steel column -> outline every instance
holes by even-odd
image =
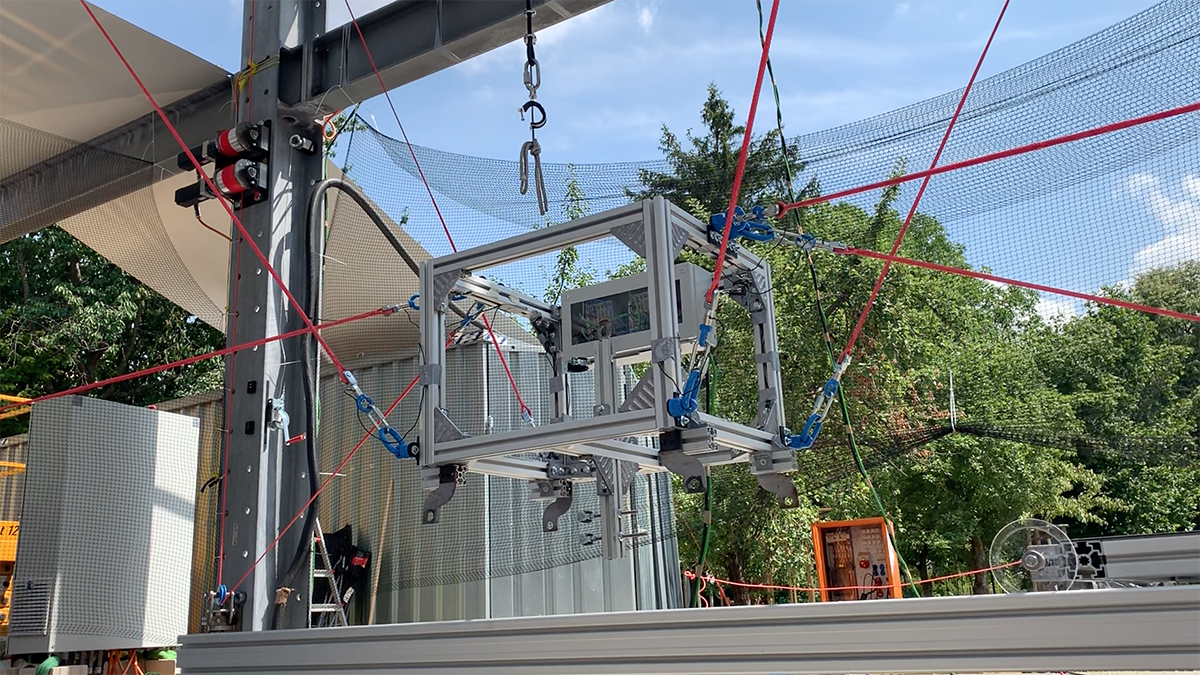
[[[309,498],[305,444],[286,445],[287,434],[302,434],[307,413],[302,378],[304,343],[300,337],[237,353],[228,359],[227,384],[229,432],[222,500],[225,506],[223,582],[231,587],[245,577],[238,591],[244,592],[242,630],[262,630],[272,625],[278,583],[301,542],[304,522],[302,517],[256,568],[254,563]],[[311,133],[296,116],[278,104],[279,69],[260,68],[238,95],[238,122],[271,122],[270,191],[269,199],[242,210],[239,216],[250,238],[266,256],[300,304],[309,304],[308,274],[307,197],[313,183],[321,177],[321,158],[291,149],[287,140],[295,133]],[[231,345],[304,327],[297,310],[288,301],[242,235],[235,237],[231,259],[229,328],[226,342]],[[324,32],[325,4],[295,0],[246,0],[243,63],[258,62],[277,54],[286,43]],[[278,627],[303,627],[308,623],[308,598],[299,591],[292,593]],[[282,399],[291,423],[287,429],[271,427],[270,400]]]

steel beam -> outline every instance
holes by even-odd
[[[7,205],[0,212],[0,243],[7,241],[78,214],[138,190],[179,171],[175,162],[180,149],[156,113],[151,112],[119,128],[0,181],[0,203]],[[189,147],[214,138],[218,130],[229,127],[232,120],[231,83],[227,78],[162,108]]]
[[[78,214],[152,184],[178,171],[173,162],[179,150],[156,114],[150,113],[0,182],[0,203],[17,206],[0,210],[0,243]],[[387,89],[399,87],[523,37],[525,5],[522,0],[399,0],[358,19]],[[311,82],[305,83],[305,49],[299,46],[281,51],[278,75],[280,100],[296,115],[312,119],[383,93],[352,26],[346,25],[329,32],[295,33],[297,39],[311,34]],[[163,108],[189,147],[211,139],[234,123],[231,79],[225,78]],[[535,0],[535,30],[541,30],[605,4],[612,0]]]
[[[385,86],[389,90],[414,81],[523,37],[526,31],[523,0],[399,0],[358,18],[358,23]],[[287,104],[304,108],[314,115],[328,114],[383,93],[357,32],[352,25],[348,24],[315,38],[313,45],[319,60],[313,82],[307,89],[298,77],[300,64],[299,52],[286,49],[281,55],[282,100]],[[534,0],[535,15],[534,28],[539,31],[607,3],[612,0]]]
[[[444,622],[216,636],[186,635],[178,658],[185,675],[254,675],[301,672],[312,675],[359,672],[394,675],[440,673],[459,675],[764,675],[770,673],[808,673],[917,672],[1191,670],[1200,666],[1200,586],[1115,590],[756,606]]]

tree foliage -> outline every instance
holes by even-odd
[[[1195,324],[1104,307],[1061,325],[1044,323],[1035,312],[1039,296],[1029,291],[913,267],[894,266],[869,318],[844,383],[854,430],[867,438],[943,423],[949,418],[948,378],[954,373],[958,421],[1051,428],[1104,436],[1140,432],[1173,435],[1197,433],[1200,362]],[[994,439],[950,435],[876,468],[872,481],[897,528],[899,548],[921,577],[986,566],[986,548],[995,532],[1015,518],[1035,516],[1071,522],[1075,531],[1133,532],[1172,530],[1195,525],[1200,480],[1195,471],[1135,462],[1115,465],[1085,460],[1074,453]],[[877,504],[861,477],[831,484],[808,475],[793,476],[806,503],[794,511],[782,511],[743,466],[713,470],[712,539],[706,567],[719,577],[739,581],[810,586],[811,548],[808,525],[821,507],[835,518],[879,515]],[[727,208],[743,126],[713,85],[701,112],[704,129],[679,136],[664,127],[660,146],[671,170],[641,172],[642,190],[627,193],[636,200],[662,194],[703,220]],[[796,249],[776,244],[744,244],[771,264],[786,409],[794,417],[806,414],[830,372],[808,261]],[[752,421],[758,400],[749,319],[740,308],[722,303],[707,402],[716,415],[743,422]],[[845,203],[816,206],[802,212],[800,226],[819,237],[886,251],[902,226],[894,189],[888,189],[871,212]],[[877,261],[848,256],[818,256],[820,288],[835,349],[842,348],[881,268]],[[776,130],[752,138],[741,204],[767,204],[786,192],[785,162],[796,175],[803,166],[792,142],[785,158]],[[1126,294],[1141,301],[1196,311],[1200,302],[1200,265],[1189,263],[1176,269],[1147,272]],[[968,267],[964,251],[934,218],[917,213],[899,255],[957,267]],[[831,418],[822,433],[839,444],[825,456],[806,456],[806,466],[854,465],[843,428]],[[678,518],[685,523],[702,522],[703,499],[677,491]],[[699,557],[698,528],[684,526],[679,545],[685,568]],[[1170,496],[1152,508],[1133,493],[1154,487]],[[733,602],[750,602],[755,595],[744,589],[730,589]],[[987,592],[986,578],[976,575],[974,592]]]
[[[224,347],[223,336],[128,275],[56,226],[23,236],[0,246],[0,385],[0,392],[33,398]],[[103,387],[95,394],[106,399],[138,405],[146,405],[221,387],[223,364],[219,358]],[[0,421],[0,437],[25,431],[28,416]]]

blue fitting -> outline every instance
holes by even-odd
[[[823,422],[822,417],[820,413],[813,413],[808,417],[800,434],[791,436],[788,440],[788,446],[795,449],[806,449],[812,446],[819,435]]]
[[[412,295],[409,299],[407,303],[409,308],[415,311],[419,311],[419,306],[417,302],[421,294],[417,293]]]
[[[713,331],[713,326],[706,324],[701,324],[699,327],[698,338],[700,347],[705,347],[709,346],[709,337]]]
[[[765,208],[761,206],[752,207],[751,212],[752,216],[747,216],[742,207],[738,206],[734,208],[734,216],[729,235],[730,241],[743,238],[761,242],[772,241],[775,236],[774,230],[766,221]],[[723,232],[726,226],[726,214],[725,212],[710,215],[709,228],[718,232]]]
[[[831,398],[836,395],[840,385],[839,380],[831,378],[826,383],[823,390],[823,395],[827,398]]]
[[[403,439],[398,432],[389,426],[379,427],[377,434],[379,440],[391,454],[400,459],[406,459],[411,457],[409,450],[409,446]]]
[[[369,413],[374,407],[373,401],[366,394],[360,394],[356,399],[357,409],[363,413]]]
[[[228,590],[225,584],[220,584],[216,590],[217,598],[219,604],[223,604],[225,600],[228,596]]]
[[[677,418],[683,418],[696,411],[698,407],[698,397],[701,374],[699,370],[692,370],[689,375],[681,394],[673,397],[667,403],[668,411],[671,416]]]

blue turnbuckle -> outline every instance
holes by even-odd
[[[851,360],[848,356],[835,366],[833,374],[825,384],[816,399],[811,413],[805,422],[800,434],[792,435],[787,438],[787,446],[796,449],[807,449],[815,443],[840,387],[840,380]]]
[[[677,418],[687,417],[698,409],[698,396],[701,380],[701,372],[698,368],[690,372],[682,392],[668,400],[667,405],[668,411],[671,416]]]
[[[356,405],[358,410],[363,413],[370,413],[373,408],[375,407],[373,401],[366,394],[359,394],[356,398]]]
[[[390,424],[383,413],[368,395],[362,391],[352,373],[348,370],[342,372],[347,384],[346,391],[354,395],[358,411],[365,414],[375,429],[374,434],[389,452],[398,458],[403,459],[412,458],[409,444],[405,442],[403,438]]]

